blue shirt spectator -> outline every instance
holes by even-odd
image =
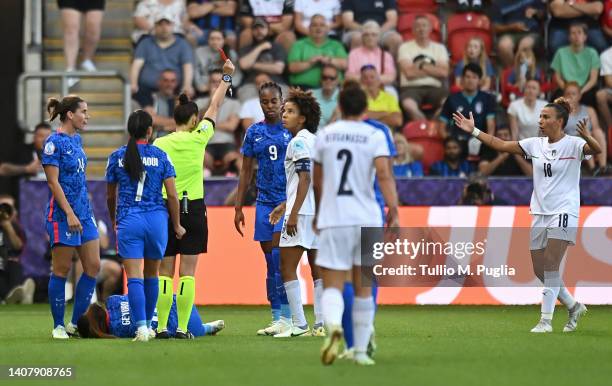
[[[468,177],[474,170],[472,166],[462,155],[461,144],[455,138],[449,137],[444,141],[444,159],[433,164],[430,169],[430,175],[434,176],[453,177]]]

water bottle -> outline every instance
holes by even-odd
[[[183,193],[181,201],[181,213],[183,214],[187,214],[189,213],[188,206],[189,202],[188,198],[187,191],[183,191]]]

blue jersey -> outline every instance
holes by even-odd
[[[397,153],[391,133],[390,129],[387,126],[380,122],[372,119],[367,119],[363,121],[374,127],[382,131],[385,135],[391,158],[396,157]],[[378,179],[376,177],[374,184],[374,189],[376,200],[384,213],[385,202],[381,191],[378,183]]]
[[[46,140],[42,156],[42,164],[56,166],[59,170],[59,175],[58,180],[66,198],[73,211],[79,220],[90,220],[93,216],[91,206],[89,200],[86,179],[86,174],[87,158],[83,150],[81,138],[79,134],[75,134],[71,136],[64,133],[58,132],[53,134]],[[51,222],[65,222],[67,218],[65,213],[57,204],[52,194],[47,207],[47,220]]]
[[[258,190],[257,202],[261,204],[276,205],[286,200],[286,183],[285,168],[284,164],[287,147],[292,137],[290,133],[283,127],[281,123],[270,124],[264,121],[255,123],[248,128],[241,151],[243,155],[257,159],[258,163],[258,167],[256,183]]]
[[[151,212],[159,210],[166,211],[166,206],[163,200],[162,192],[163,180],[176,176],[174,168],[165,152],[156,146],[144,144],[137,144],[144,168],[144,173],[139,181],[132,180],[124,167],[124,157],[127,147],[123,146],[111,154],[108,160],[106,172],[106,182],[118,184],[118,201],[116,218],[118,223],[128,214],[133,213]]]

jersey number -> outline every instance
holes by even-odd
[[[142,171],[141,177],[139,180],[137,188],[135,200],[136,202],[140,202],[142,200],[142,196],[144,188],[144,184],[146,179],[146,171],[144,171],[143,173]]]
[[[345,188],[348,172],[352,162],[352,154],[349,150],[343,149],[338,152],[337,159],[341,160],[345,159],[345,161],[342,171],[340,184],[337,195],[339,196],[346,195],[353,195],[353,190]]]
[[[551,163],[544,163],[544,176],[547,177],[552,177],[552,167]]]
[[[278,154],[276,145],[272,145],[268,148],[270,156],[270,160],[274,161],[278,159]]]
[[[566,228],[568,224],[568,214],[559,214],[559,220],[558,227],[561,227]]]

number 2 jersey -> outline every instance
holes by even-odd
[[[530,206],[530,214],[541,215],[551,215],[563,213],[578,217],[580,204],[580,169],[582,160],[586,158],[583,152],[586,141],[579,137],[567,135],[555,143],[548,143],[548,137],[531,137],[519,141],[520,146],[527,157],[532,159],[533,175],[533,182],[534,186]]]
[[[318,133],[315,146],[314,161],[322,166],[323,172],[322,194],[319,206],[317,227],[321,229],[333,227],[352,226],[360,225],[383,226],[379,206],[376,200],[374,189],[375,169],[374,160],[379,157],[389,157],[390,153],[384,133],[377,128],[365,122],[341,120],[327,126]]]
[[[144,173],[139,181],[132,180],[124,167],[124,158],[127,147],[123,146],[111,154],[108,160],[106,171],[106,182],[118,184],[118,198],[116,219],[118,223],[129,213],[151,212],[158,210],[167,211],[166,206],[163,200],[162,189],[164,180],[176,176],[174,168],[167,154],[162,150],[155,146],[144,144],[137,144],[144,168]]]
[[[292,137],[290,133],[284,128],[280,122],[276,124],[270,124],[263,121],[252,124],[248,129],[240,152],[245,156],[255,158],[258,163],[258,168],[256,182],[258,192],[257,199],[257,203],[269,205],[277,205],[286,200],[286,181],[284,161],[285,161],[287,147]]]
[[[79,134],[69,135],[60,131],[49,136],[45,143],[42,155],[42,165],[52,165],[59,169],[58,181],[68,202],[76,216],[80,220],[90,220],[93,215],[88,196],[86,174],[87,158],[83,150],[81,138]],[[58,206],[52,193],[47,208],[47,221],[60,222],[65,222],[67,219],[65,212]]]

